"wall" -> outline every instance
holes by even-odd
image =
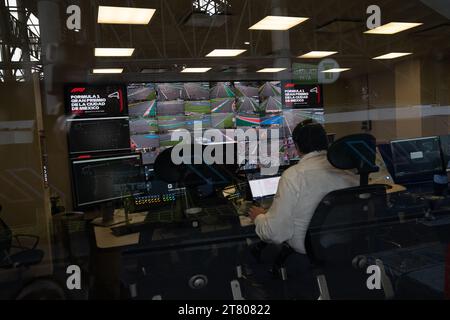
[[[40,146],[37,128],[34,88],[32,83],[12,83],[8,84],[0,83],[0,90],[1,101],[0,112],[0,199],[3,209],[0,214],[2,219],[10,226],[14,233],[26,233],[40,236],[40,247],[45,253],[44,262],[41,267],[33,270],[45,274],[51,273],[52,261],[49,230],[50,218],[50,207],[45,203],[46,191],[43,183]]]

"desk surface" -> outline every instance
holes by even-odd
[[[111,227],[94,226],[95,237],[96,239],[96,244],[99,249],[107,249],[125,247],[136,245],[140,243],[141,233],[136,233],[118,237],[112,234]],[[130,224],[143,222],[145,220],[147,213],[140,213],[136,214],[129,215]],[[153,237],[154,240],[170,240],[176,238],[176,235],[167,235],[164,237],[161,230],[155,230]],[[241,228],[253,227],[252,221],[247,217],[240,216],[239,220]],[[206,232],[221,231],[226,232],[226,228],[220,228],[208,226],[204,226],[202,230]],[[124,220],[125,216],[123,209],[120,209],[115,211],[114,217],[118,220]],[[114,227],[125,225],[125,223],[121,223],[113,226]]]
[[[105,227],[95,226],[94,229],[97,247],[101,249],[115,248],[138,244],[140,234],[138,233],[131,234],[120,237],[117,237],[112,234],[111,227]],[[147,213],[139,213],[137,214],[130,215],[130,223],[139,223],[144,221]],[[124,209],[120,209],[115,211],[115,218],[124,220],[125,216]],[[125,225],[125,222],[120,224],[114,225],[114,227]]]

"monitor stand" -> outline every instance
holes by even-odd
[[[102,217],[100,218],[95,219],[92,223],[97,226],[104,227],[110,227],[128,222],[128,220],[127,216],[123,217],[116,217],[114,214],[115,208],[114,210],[114,206],[111,202],[106,204],[102,204],[100,210],[102,214]]]

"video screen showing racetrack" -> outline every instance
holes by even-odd
[[[130,129],[132,134],[138,132],[143,132],[143,124],[146,120],[154,118],[156,115],[157,98],[156,87],[154,84],[148,83],[143,83],[141,84],[132,84],[128,86],[128,96],[130,123]],[[153,131],[151,128],[143,133]]]
[[[203,130],[211,128],[211,110],[210,91],[209,82],[196,82],[192,83],[184,83],[184,93],[185,97],[184,110],[186,118],[186,128],[190,131],[196,130],[200,127],[202,131]]]
[[[260,106],[259,87],[259,82],[235,82],[234,85],[237,100],[236,101],[236,109],[239,114],[260,114],[261,112]]]
[[[281,113],[283,109],[281,93],[281,82],[277,81],[278,82],[265,82],[260,86],[259,91],[260,109],[264,114],[273,113]]]
[[[171,101],[158,101],[157,104],[157,111],[156,113],[157,117],[162,116],[169,116],[184,115],[185,113],[185,104],[183,100],[175,100]]]
[[[321,123],[325,123],[324,114],[324,109],[292,109],[288,110],[283,110],[283,118],[284,122],[283,126],[285,131],[285,136],[292,136],[292,133],[296,126],[303,121],[308,119],[312,119],[317,122]]]
[[[212,128],[221,129],[232,129],[236,127],[235,122],[235,117],[234,113],[215,113],[211,114],[211,124]]]
[[[211,103],[211,109],[212,113],[232,113],[236,111],[236,96],[235,89],[232,82],[212,82],[211,85],[210,95]]]
[[[185,117],[185,128],[190,131],[199,130],[197,129],[204,130],[212,128],[211,115],[205,114],[199,114],[197,115],[189,115]]]
[[[155,161],[160,152],[160,139],[158,134],[153,133],[144,134],[134,135],[131,136],[131,146],[133,151],[142,153],[142,160],[144,165],[154,164]]]
[[[130,84],[128,87],[128,99],[129,107],[140,102],[144,102],[155,101],[157,98],[157,93],[155,84],[151,83],[142,83],[138,84]]]
[[[156,85],[157,97],[158,101],[172,101],[179,100],[183,101],[185,96],[185,92],[184,85],[183,83],[160,83]]]
[[[169,133],[175,130],[182,129],[186,129],[186,118],[184,115],[178,116],[160,116],[157,118],[158,124],[158,133],[160,134],[164,134]]]
[[[324,118],[324,110],[319,108],[290,109],[283,106],[283,98],[282,81],[237,81],[235,82],[196,82],[174,83],[147,83],[129,84],[128,89],[128,95],[130,122],[130,133],[132,137],[132,146],[136,145],[135,150],[143,152],[144,163],[151,164],[159,152],[178,143],[177,141],[171,141],[171,136],[176,130],[185,129],[193,134],[195,129],[201,125],[201,131],[211,128],[223,130],[241,128],[245,130],[250,128],[278,130],[278,137],[284,146],[280,152],[280,159],[296,159],[295,148],[291,140],[292,131],[298,123],[306,119],[313,119],[323,124]],[[274,135],[273,131],[261,131],[257,134],[264,134],[260,138],[272,139]],[[158,147],[155,146],[158,137]]]
[[[200,101],[205,100],[209,101],[210,99],[210,86],[209,82],[190,82],[188,83],[184,83],[183,86],[184,90],[183,91],[183,99],[186,101]]]
[[[142,118],[130,118],[130,133],[133,134],[140,134],[144,133],[157,132],[158,130],[158,124],[156,118],[148,118],[150,119]]]

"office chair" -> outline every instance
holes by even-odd
[[[392,285],[385,273],[382,261],[371,259],[370,254],[383,250],[384,243],[377,236],[380,230],[380,224],[387,219],[387,204],[386,193],[387,185],[368,185],[369,174],[378,170],[375,164],[376,148],[374,136],[366,134],[358,134],[345,137],[335,142],[330,148],[328,154],[328,160],[334,167],[344,170],[355,170],[360,177],[360,187],[349,188],[332,192],[325,196],[318,206],[310,223],[305,241],[305,247],[319,285],[320,299],[388,299],[393,297]],[[370,289],[367,284],[371,274],[367,274],[367,268],[371,265],[376,266],[382,286],[380,290]]]
[[[40,238],[34,235],[18,234],[14,235],[8,225],[0,218],[0,269],[27,268],[33,265],[39,264],[43,260],[44,252],[41,250],[37,249]],[[29,239],[33,240],[33,244],[28,247],[24,245],[25,239]],[[2,209],[0,204],[0,214]]]

